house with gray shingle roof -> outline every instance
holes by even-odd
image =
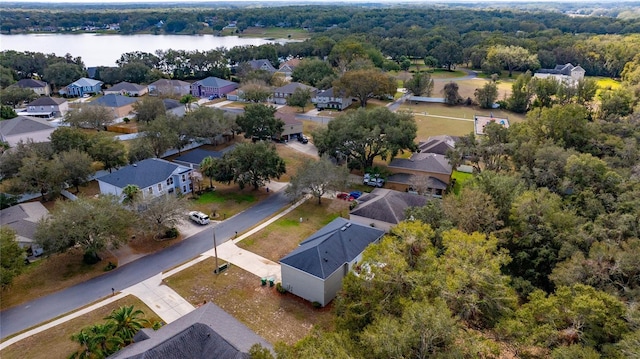
[[[315,107],[321,110],[326,109],[333,109],[341,111],[349,107],[353,103],[352,98],[348,96],[343,92],[335,93],[334,87],[324,91],[318,92],[316,96],[311,101],[317,106]]]
[[[25,116],[19,116],[12,119],[0,121],[0,139],[4,142],[8,143],[10,147],[14,147],[21,140],[25,142],[31,140],[34,142],[50,142],[50,135],[57,128],[45,120],[40,118]]]
[[[434,153],[444,155],[446,155],[449,150],[453,150],[456,144],[459,140],[459,137],[452,136],[446,135],[430,136],[426,141],[420,141],[418,145],[418,152],[425,153]]]
[[[363,195],[357,199],[357,206],[350,211],[350,220],[356,223],[381,229],[388,232],[390,228],[405,220],[405,210],[410,207],[421,207],[425,205],[429,199],[424,196],[412,193],[398,191],[380,188],[376,188],[371,192]]]
[[[272,95],[274,103],[282,105],[286,104],[287,100],[297,89],[308,90],[311,96],[310,98],[314,98],[317,93],[317,88],[296,82],[293,82],[278,88],[274,90]]]
[[[204,79],[194,82],[191,86],[191,95],[198,97],[208,97],[213,96],[222,98],[222,97],[238,88],[238,84],[233,82],[215,77],[208,77]]]
[[[362,258],[362,254],[368,245],[378,242],[384,234],[383,230],[359,224],[339,217],[300,243],[299,247],[295,249],[280,260],[282,285],[288,291],[311,302],[317,302],[324,306],[330,302],[341,288],[342,280],[348,273]]]
[[[18,113],[22,115],[45,118],[50,118],[63,117],[70,108],[66,99],[46,96],[42,96],[26,105],[27,110],[26,113]]]
[[[9,227],[15,231],[17,241],[20,247],[27,250],[27,254],[37,256],[43,253],[42,248],[36,244],[35,235],[37,224],[40,220],[49,214],[48,210],[39,202],[27,202],[4,209],[0,211],[0,225]]]
[[[59,92],[62,96],[63,95],[74,97],[81,97],[85,94],[99,94],[102,90],[101,85],[102,87],[103,82],[101,81],[83,77],[61,89]]]
[[[123,198],[123,189],[128,185],[135,185],[139,187],[143,196],[158,196],[168,194],[183,193],[190,193],[193,189],[191,178],[193,170],[187,167],[178,165],[168,161],[156,158],[151,158],[127,166],[107,175],[97,178],[101,194],[112,194]]]
[[[114,118],[125,117],[133,112],[133,106],[137,101],[137,99],[131,97],[113,94],[109,94],[98,98],[93,101],[87,103],[90,105],[103,106],[109,109],[113,113]]]
[[[416,191],[424,194],[429,193],[436,196],[442,196],[450,181],[453,169],[449,162],[444,155],[433,153],[414,153],[409,159],[395,158],[389,163],[388,168],[393,174],[387,178],[386,187],[400,191]]]
[[[160,95],[169,96],[175,96],[180,97],[184,95],[189,94],[191,89],[191,84],[188,82],[179,80],[161,79],[148,85],[148,89],[149,95],[156,96]]]
[[[271,344],[213,303],[207,303],[156,331],[149,328],[142,329],[134,337],[134,343],[108,357],[110,359],[158,359],[191,358],[249,359],[248,353],[253,344],[258,344],[267,349],[273,350]]]
[[[20,79],[15,85],[21,88],[27,88],[33,90],[37,94],[41,96],[49,96],[51,92],[50,87],[48,83],[40,80],[30,79]]]
[[[256,60],[252,60],[248,62],[252,69],[255,70],[263,70],[268,72],[272,74],[276,72],[277,70],[271,63],[268,59],[260,59]]]
[[[570,63],[562,65],[557,65],[552,69],[539,69],[534,75],[534,77],[541,78],[552,78],[560,82],[572,87],[576,86],[578,82],[584,78],[586,71],[580,66],[574,66]]]
[[[103,91],[105,95],[112,94],[124,95],[136,97],[142,96],[148,93],[148,88],[149,87],[133,83],[125,82],[121,82],[116,84],[109,88]]]

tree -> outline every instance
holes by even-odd
[[[514,70],[523,69],[535,69],[539,67],[539,63],[537,57],[537,55],[529,53],[529,51],[519,46],[509,46],[497,45],[490,48],[487,54],[487,62],[495,62],[499,63],[508,69],[510,78],[512,75]]]
[[[272,106],[261,104],[250,104],[245,107],[245,113],[237,117],[236,122],[239,127],[244,133],[245,138],[251,138],[263,140],[272,138],[282,133],[284,125],[283,121],[275,117],[276,108]]]
[[[132,164],[149,158],[154,157],[154,151],[150,143],[146,139],[142,138],[137,138],[132,140],[129,146],[128,155],[128,162]]]
[[[213,178],[215,177],[216,171],[216,161],[213,157],[209,156],[206,156],[201,162],[199,166],[199,171],[204,175],[208,177],[209,177],[210,183],[210,184],[209,188],[213,188]]]
[[[419,72],[413,75],[413,77],[405,82],[405,88],[409,91],[416,96],[421,96],[423,95],[428,97],[430,96],[434,86],[434,83],[432,79],[430,74],[425,72]]]
[[[2,104],[5,105],[10,106],[14,109],[19,105],[25,102],[30,102],[38,98],[38,96],[33,90],[26,88],[22,88],[15,86],[11,86],[4,89],[0,90],[0,99]]]
[[[135,203],[138,209],[139,214],[139,218],[138,222],[141,224],[141,228],[153,232],[156,238],[162,239],[168,229],[174,228],[182,221],[187,210],[187,204],[182,196],[170,195],[163,195],[158,197],[148,196],[144,196]]]
[[[79,185],[88,181],[91,175],[96,172],[92,168],[92,160],[88,154],[74,149],[55,155],[53,160],[60,168],[59,170],[64,182],[76,188],[76,193],[79,193]]]
[[[311,100],[311,90],[307,88],[298,88],[286,99],[287,105],[301,108],[301,112],[304,112],[306,104]]]
[[[599,118],[603,120],[614,121],[619,119],[632,113],[635,102],[631,90],[621,87],[614,90],[602,91],[599,96],[600,96],[601,103],[599,109]]]
[[[146,83],[149,77],[150,71],[151,73],[151,68],[144,64],[139,62],[132,62],[120,67],[120,73],[123,81],[134,83]]]
[[[74,341],[80,343],[81,349],[77,352],[72,354],[71,358],[104,358],[116,352],[124,345],[124,341],[118,336],[114,336],[114,328],[115,324],[112,322],[108,322],[103,324],[97,324],[84,328],[78,333],[73,334],[71,338]]]
[[[72,246],[78,246],[85,251],[85,262],[92,264],[100,260],[98,253],[110,245],[116,246],[127,241],[127,229],[131,223],[131,213],[122,206],[118,197],[111,195],[102,195],[97,198],[88,198],[80,197],[74,201],[68,201],[57,204],[50,216],[40,221],[37,227],[35,237],[40,245],[46,250],[63,252]]]
[[[56,162],[51,161],[49,157],[43,157],[36,153],[32,153],[22,159],[22,163],[17,176],[20,180],[21,191],[30,192],[39,192],[45,201],[47,198],[49,194],[49,199],[53,198],[63,189],[64,183],[62,168]]]
[[[334,83],[335,91],[339,92],[344,91],[346,95],[356,97],[360,102],[361,107],[366,107],[368,99],[377,96],[394,95],[397,90],[397,86],[396,82],[393,78],[377,69],[361,69],[347,72]]]
[[[52,148],[55,153],[60,153],[72,150],[73,149],[81,151],[87,151],[92,145],[92,140],[87,133],[77,128],[67,127],[58,127],[50,136],[51,144]]]
[[[118,139],[105,135],[100,135],[95,138],[93,143],[89,149],[89,155],[96,161],[103,163],[103,169],[107,170],[111,173],[112,169],[127,165],[127,152],[124,143]]]
[[[154,120],[158,117],[165,114],[166,112],[164,104],[161,98],[152,96],[145,96],[142,100],[137,102],[133,104],[133,109],[136,114],[136,120],[139,122],[143,122],[148,123]]]
[[[17,117],[17,114],[14,109],[10,106],[5,105],[1,105],[0,108],[0,120],[4,120],[13,118]],[[0,97],[2,97],[2,95],[0,92]]]
[[[180,128],[185,138],[193,138],[201,140],[207,140],[212,144],[217,144],[218,137],[225,134],[229,134],[237,128],[235,119],[221,110],[216,108],[206,107],[200,107],[195,110],[185,115],[181,122],[183,127]]]
[[[443,89],[444,93],[445,103],[448,105],[457,105],[461,103],[462,99],[458,92],[459,88],[458,84],[452,81],[446,84],[445,84]]]
[[[292,80],[296,82],[300,82],[308,84],[311,86],[317,87],[322,80],[326,78],[332,78],[336,76],[331,66],[328,62],[317,59],[303,59],[294,69],[292,73]]]
[[[11,285],[13,279],[22,272],[25,264],[25,254],[23,249],[18,244],[15,231],[11,228],[7,226],[2,226],[0,229],[0,284],[3,289]]]
[[[70,110],[65,114],[64,122],[74,127],[85,128],[89,128],[99,130],[104,130],[106,126],[114,122],[114,117],[111,111],[107,107],[103,106],[86,104],[83,104],[78,107]]]
[[[506,99],[507,105],[507,109],[518,113],[522,113],[526,112],[529,108],[532,94],[529,85],[532,79],[532,75],[530,71],[525,72],[517,77],[515,82],[512,85],[512,92],[510,96]]]
[[[273,178],[279,178],[282,174],[286,173],[285,163],[283,159],[278,155],[274,146],[265,142],[261,141],[256,143],[242,143],[237,145],[232,151],[225,154],[222,161],[229,163],[233,173],[233,181],[239,185],[242,190],[247,185],[251,185],[256,189],[262,186]]]
[[[482,88],[476,89],[474,93],[475,97],[479,104],[482,109],[488,109],[492,108],[494,103],[498,96],[497,85],[493,82],[487,82]]]
[[[384,161],[389,157],[393,157],[403,150],[408,149],[412,150],[415,146],[413,142],[416,135],[417,127],[413,115],[406,113],[393,113],[385,107],[377,107],[371,110],[361,109],[343,114],[330,122],[327,127],[317,130],[314,135],[314,142],[318,149],[320,155],[326,154],[339,160],[346,159],[357,167],[364,169],[372,167],[374,158],[380,156]]]
[[[462,63],[463,59],[463,52],[461,47],[457,43],[450,41],[443,41],[433,48],[430,52],[431,56],[435,58],[440,65],[446,66],[448,71],[451,71],[453,66],[457,64]]]
[[[238,92],[241,94],[242,99],[246,101],[255,103],[264,102],[270,97],[272,92],[270,87],[264,81],[256,80],[252,80],[244,83],[240,88]]]
[[[185,94],[187,95],[183,95],[180,99],[180,103],[183,104],[184,104],[186,113],[191,111],[191,105],[192,103],[197,101],[197,98],[194,96],[190,94]]]
[[[305,161],[298,170],[295,176],[291,177],[290,184],[286,190],[287,194],[295,198],[305,192],[310,192],[312,196],[318,198],[318,204],[321,204],[321,199],[324,194],[331,190],[336,191],[346,187],[348,174],[347,167],[341,167],[334,165],[326,156],[317,161]]]
[[[148,143],[152,149],[155,157],[160,158],[165,152],[173,147],[179,141],[179,135],[174,124],[175,122],[180,121],[176,116],[164,115],[143,126],[142,127],[142,139]]]
[[[465,186],[458,196],[452,195],[445,196],[443,202],[443,208],[447,218],[451,219],[457,225],[458,229],[467,233],[480,232],[488,234],[501,227],[502,223],[498,219],[498,210],[492,201],[490,196],[477,190]]]
[[[81,78],[85,74],[81,67],[76,64],[64,62],[58,62],[48,66],[44,71],[43,76],[44,79],[51,84],[54,89],[63,86],[70,84],[75,81]]]
[[[148,320],[140,317],[144,315],[143,311],[139,309],[134,310],[134,305],[130,306],[124,306],[114,310],[110,314],[110,315],[104,318],[113,322],[114,326],[113,330],[115,336],[120,337],[123,341],[125,345],[131,344],[136,333],[150,322]]]
[[[15,83],[16,81],[16,75],[17,75],[14,70],[1,65],[0,66],[0,88],[5,88]]]
[[[122,194],[124,195],[123,204],[131,204],[137,202],[140,198],[142,194],[141,190],[140,190],[139,186],[131,184],[130,184],[123,187]]]
[[[558,93],[560,85],[558,81],[554,78],[533,78],[530,83],[531,88],[535,97],[533,104],[534,107],[550,107],[554,104],[556,100],[554,96]]]

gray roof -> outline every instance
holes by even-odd
[[[293,82],[273,90],[274,93],[279,93],[292,94],[296,91],[295,90],[299,88],[304,89],[308,89],[313,92],[313,91],[317,91],[317,89],[311,86],[296,82]]]
[[[93,101],[89,102],[89,104],[94,105],[99,105],[108,107],[115,108],[126,106],[138,101],[134,98],[115,94],[109,94],[101,97]]]
[[[86,87],[91,87],[95,86],[99,84],[101,85],[104,83],[101,81],[84,77],[70,84],[69,86]]]
[[[153,158],[151,159],[146,159],[135,164],[129,165],[107,175],[97,178],[97,180],[113,185],[119,188],[123,188],[129,184],[136,185],[142,189],[167,180],[173,173],[176,169],[181,168],[183,173],[191,169],[160,159]]]
[[[149,86],[157,86],[155,87],[162,86],[176,86],[180,87],[185,86],[190,86],[190,83],[185,81],[180,80],[160,79],[150,84]]]
[[[33,240],[37,225],[37,223],[42,217],[47,215],[48,212],[44,206],[39,202],[30,202],[16,205],[2,210],[0,212],[0,225],[9,227],[16,231],[17,235],[27,240]]]
[[[148,329],[144,329],[134,336],[134,343],[117,352],[108,358],[113,359],[127,358],[132,359],[160,359],[195,358],[238,359],[249,358],[248,351],[253,344],[261,344],[264,348],[273,349],[269,343],[213,303],[208,303],[155,331]]]
[[[233,82],[215,77],[208,77],[206,78],[195,82],[194,85],[199,85],[207,87],[217,88],[221,88],[226,86],[233,85],[237,86],[237,84]]]
[[[193,150],[178,157],[173,160],[179,162],[188,163],[198,165],[202,162],[203,159],[209,156],[213,158],[221,158],[225,153],[234,148],[234,146],[230,146],[221,151],[212,151],[199,148]]]
[[[333,87],[331,88],[326,90],[318,93],[316,96],[317,97],[336,97],[338,96],[334,95],[334,89]],[[340,95],[342,98],[347,98],[344,91],[342,91]]]
[[[164,98],[163,101],[165,108],[166,111],[182,106],[184,106],[177,100],[169,98]]]
[[[43,119],[27,116],[19,116],[12,119],[0,121],[0,132],[4,136],[12,136],[45,130],[52,129],[55,127]]]
[[[392,182],[411,186],[420,181],[420,180],[415,177],[419,177],[417,175],[406,173],[395,173],[388,177],[387,178],[387,182],[391,183]],[[429,176],[426,183],[427,187],[434,189],[447,190],[448,184],[435,177]]]
[[[584,71],[584,69],[580,66],[574,66],[570,63],[566,63],[568,64],[561,65],[557,65],[552,69],[540,69],[536,71],[537,73],[558,74],[569,76],[571,76],[572,71],[576,70],[580,70]]]
[[[443,155],[432,153],[414,153],[410,159],[395,158],[389,163],[389,167],[403,168],[413,170],[426,172],[446,174],[450,175],[452,172],[452,167],[447,159]]]
[[[447,151],[455,148],[455,144],[459,141],[459,137],[450,136],[446,135],[441,135],[437,136],[431,136],[425,141],[418,143],[419,152],[426,153],[434,153],[444,155],[446,155]]]
[[[272,73],[276,72],[277,70],[270,62],[269,60],[265,59],[260,59],[256,60],[253,60],[249,61],[250,66],[254,69],[256,70],[263,69],[263,67],[266,67],[266,70]]]
[[[126,91],[133,92],[140,91],[146,88],[146,86],[141,85],[133,83],[125,82],[121,82],[119,83],[114,85],[110,88],[105,91]]]
[[[19,87],[24,88],[39,88],[49,86],[46,82],[38,80],[32,79],[21,79],[15,84]]]
[[[425,205],[428,199],[424,196],[405,192],[401,192],[393,190],[380,188],[376,188],[370,193],[365,194],[357,199],[357,206],[349,214],[372,219],[392,224],[397,224],[405,219],[405,210],[409,207],[421,207]]]
[[[281,259],[280,263],[291,266],[321,279],[325,279],[346,263],[350,262],[363,252],[368,245],[375,242],[384,235],[384,231],[375,228],[353,223],[343,218],[339,217],[302,242],[298,247]]]
[[[66,102],[67,102],[67,100],[63,98],[52,97],[46,96],[42,96],[26,105],[29,106],[50,106],[52,105],[57,106]]]

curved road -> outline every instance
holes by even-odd
[[[111,287],[117,291],[131,286],[191,259],[208,250],[213,248],[213,227],[192,236],[181,242],[156,253],[148,255],[105,274],[63,290],[8,309],[0,312],[0,339],[11,335],[87,305],[111,295]],[[239,214],[220,223],[215,227],[217,244],[221,244],[234,237],[236,232],[241,233],[268,218],[290,203],[283,191],[279,191],[263,201]]]

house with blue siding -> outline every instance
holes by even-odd
[[[101,194],[112,194],[124,198],[123,189],[128,185],[137,185],[141,192],[144,197],[150,196],[155,197],[162,195],[193,192],[193,185],[191,180],[193,170],[187,167],[183,166],[161,159],[155,158],[151,158],[127,166],[107,175],[97,178]]]
[[[101,81],[83,77],[61,89],[59,92],[61,95],[65,95],[71,97],[81,97],[86,94],[97,94],[101,93],[102,89],[103,82]]]
[[[198,97],[208,97],[212,96],[217,98],[221,98],[238,88],[238,84],[233,82],[215,77],[208,77],[204,79],[194,82],[191,86],[191,95]]]

